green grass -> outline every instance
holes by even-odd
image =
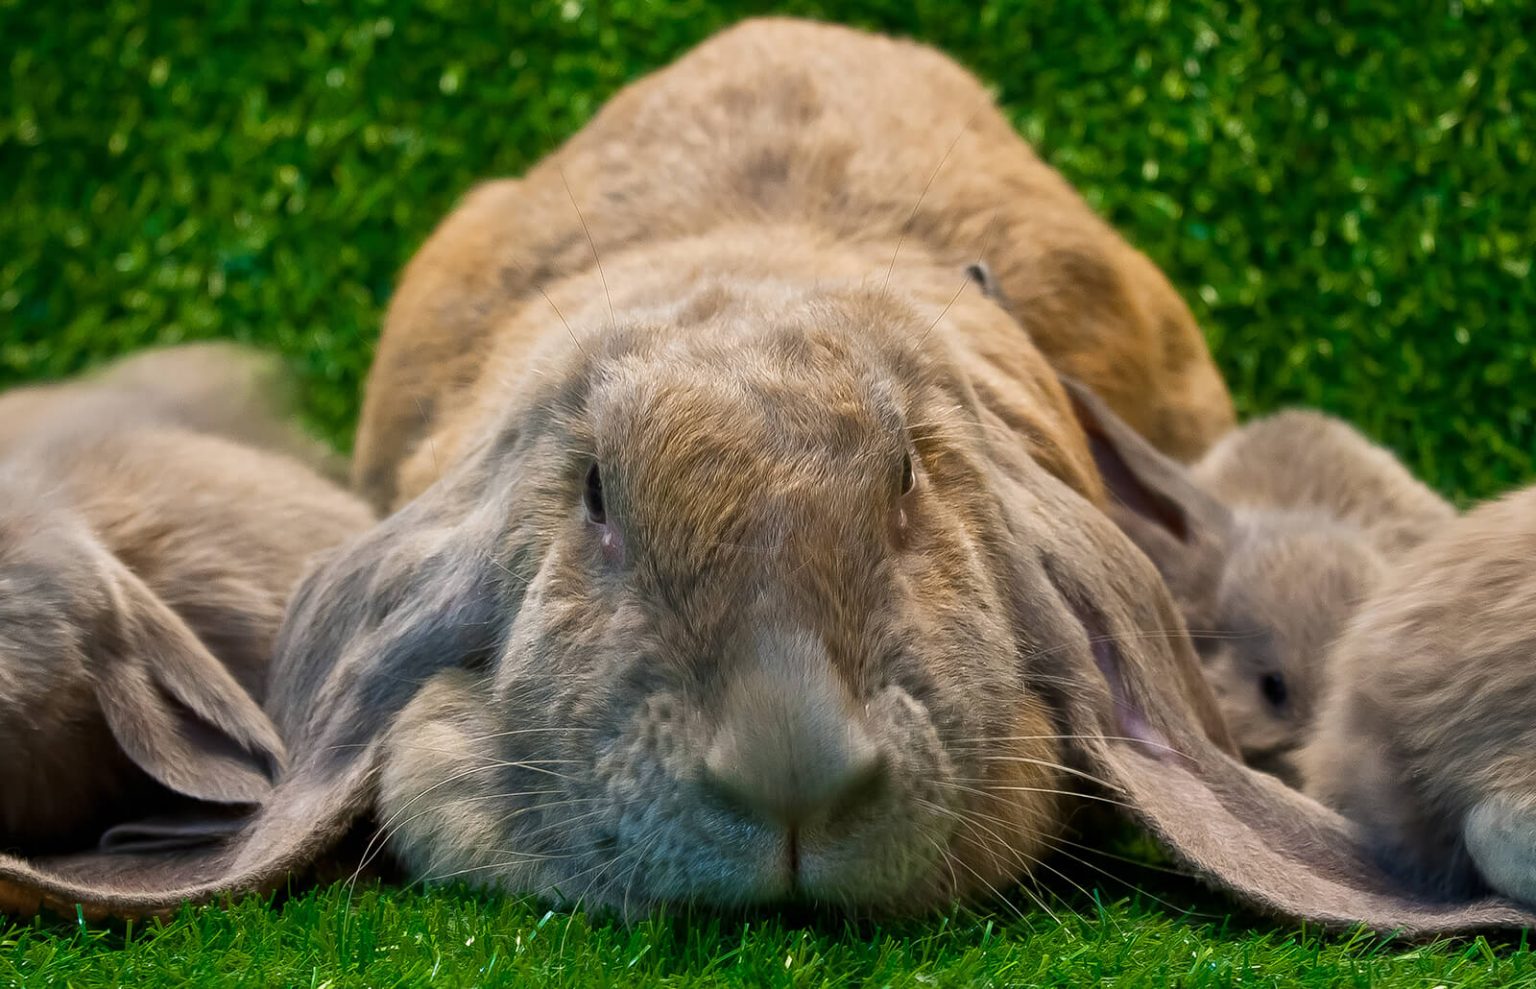
[[[1536,15],[1524,4],[1371,0],[1329,17],[1312,5],[1229,2],[1076,3],[868,0],[838,5],[797,2],[781,7],[916,35],[941,45],[996,85],[1013,120],[1098,208],[1171,274],[1206,328],[1244,414],[1299,402],[1341,413],[1389,444],[1443,491],[1464,499],[1488,496],[1536,475],[1536,292],[1530,280],[1536,223]],[[313,422],[345,444],[380,315],[400,266],[450,204],[476,178],[519,171],[580,125],[615,87],[764,3],[647,2],[506,4],[498,14],[443,2],[160,4],[122,0],[76,5],[0,0],[0,384],[67,373],[151,342],[230,336],[284,351],[305,379]],[[846,984],[1322,984],[1505,985],[1536,981],[1536,959],[1517,944],[1476,940],[1412,950],[1241,919],[1185,917],[1159,900],[1222,912],[1222,902],[1144,871],[1127,886],[1087,871],[1102,907],[1067,884],[1051,892],[1058,923],[1026,899],[926,923],[886,928],[695,918],[628,929],[465,893],[359,892],[349,915],[344,889],[185,915],[165,927],[89,929],[47,920],[0,935],[0,981],[31,986],[237,982],[252,984]]]

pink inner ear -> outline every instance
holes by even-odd
[[[1102,637],[1093,637],[1091,645],[1096,664],[1108,683],[1115,713],[1116,729],[1122,737],[1135,741],[1150,756],[1163,761],[1173,761],[1178,754],[1162,733],[1153,727],[1139,707],[1132,702],[1125,687],[1121,669],[1121,659],[1112,641]]]

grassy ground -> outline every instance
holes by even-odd
[[[949,50],[995,84],[1018,127],[1169,274],[1197,311],[1245,413],[1301,402],[1340,412],[1393,446],[1444,492],[1481,498],[1536,475],[1536,292],[1529,278],[1536,241],[1536,14],[1529,6],[1472,0],[1433,4],[1372,0],[1331,16],[1316,5],[1209,0],[1103,4],[950,0],[868,0],[837,5],[793,2],[787,8],[920,36]],[[449,2],[156,4],[126,0],[77,5],[0,1],[0,384],[65,373],[150,342],[230,335],[284,351],[309,385],[314,422],[345,443],[379,316],[399,267],[460,192],[477,177],[519,171],[580,124],[619,85],[763,3],[676,0],[507,4],[496,15]],[[1056,920],[1027,899],[908,927],[845,929],[832,922],[688,919],[627,930],[465,893],[360,892],[350,907],[344,890],[187,915],[164,928],[92,930],[48,921],[0,933],[0,983],[92,985],[233,981],[251,984],[812,984],[1316,984],[1508,985],[1536,981],[1536,958],[1518,944],[1471,941],[1410,950],[1230,918],[1188,917],[1160,901],[1221,912],[1221,902],[1143,869],[1127,884],[1086,869],[1046,893]]]

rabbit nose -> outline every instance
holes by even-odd
[[[745,729],[739,726],[719,734],[705,756],[704,783],[715,796],[745,816],[792,829],[841,817],[873,801],[882,789],[887,775],[887,762],[864,730],[842,714],[840,725],[829,724],[813,714],[793,711],[795,700],[780,706],[780,715]]]
[[[705,754],[703,773],[705,787],[723,802],[747,817],[793,829],[841,817],[876,800],[888,777],[887,760],[852,707],[846,691],[826,660],[815,656],[773,656],[733,684],[727,694],[719,726]]]

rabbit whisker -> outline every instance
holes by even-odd
[[[1169,745],[1157,743],[1140,737],[1082,733],[1084,734],[1054,734],[1032,735],[986,736],[950,740],[947,744],[955,747],[978,746],[989,746],[995,743],[1015,741],[1048,740],[1069,741],[1073,740],[1134,742],[1165,750],[1172,754],[1183,756],[1183,752]]]
[[[922,204],[933,184],[965,134],[988,103],[990,98],[984,93],[949,145],[944,154],[925,184],[907,219],[903,224],[882,285],[882,291],[888,290],[889,283],[899,253]]]
[[[1023,921],[1028,922],[1027,916],[1014,904],[1004,896],[996,886],[962,859],[949,854],[950,859],[972,875],[992,896],[995,900],[1007,906]],[[958,823],[966,825],[964,818],[952,810],[922,798],[917,798],[918,802],[954,819]],[[1058,926],[1061,921],[1045,902],[1032,891],[1025,888],[1026,893]]]
[[[1102,786],[1111,787],[1109,783],[1086,771],[1067,766],[1061,763],[1022,756],[1006,755],[986,755],[981,757],[983,761],[992,762],[1004,762],[1028,764],[1057,770],[1089,781]]]
[[[1083,857],[1067,851],[1058,844],[1063,839],[1046,839],[1051,845],[1053,854],[1061,855],[1087,868],[1093,869],[1107,878],[1124,886],[1139,895],[1148,898],[1166,909],[1185,916],[1211,920],[1218,919],[1218,915],[1196,911],[1179,905],[1160,897],[1141,887],[1090,861]],[[1132,859],[1118,856],[1111,856],[1093,849],[1088,849],[1111,858],[1134,865],[1144,865]],[[1188,873],[1176,873],[1171,870],[1162,870],[1170,873],[1188,878]],[[1071,842],[1065,844],[1077,844]]]
[[[563,168],[559,168],[558,172],[563,186],[570,202],[581,224],[603,285],[609,313],[609,322],[610,328],[616,326],[616,317],[611,294],[595,243],[589,226],[575,198]]]
[[[941,322],[966,288],[973,280],[969,268],[964,273],[960,285],[936,318],[919,339],[918,343],[919,347]],[[999,212],[995,209],[984,230],[983,242],[975,263],[977,265],[981,264],[990,248]]]
[[[968,780],[964,778],[952,778],[945,781],[946,787],[980,796],[987,797],[994,796],[996,792],[1023,792],[1049,794],[1070,798],[1078,798],[1097,801],[1128,809],[1136,809],[1132,804],[1104,796],[1048,787],[1035,787],[1015,785],[998,785],[986,780]],[[968,783],[980,783],[990,787],[991,792],[966,785]]]

